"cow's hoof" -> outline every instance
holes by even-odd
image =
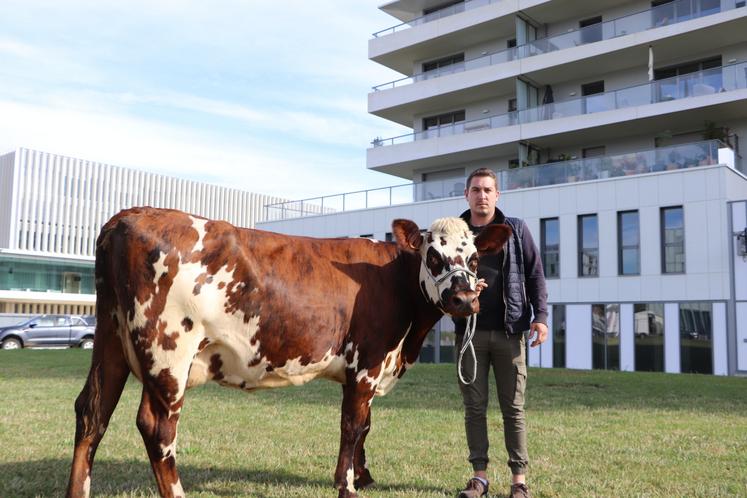
[[[364,468],[358,477],[357,476],[354,482],[356,489],[362,489],[370,487],[375,483],[374,479],[372,478],[368,469]]]
[[[358,498],[358,494],[355,492],[348,491],[347,488],[344,488],[339,490],[338,498]]]

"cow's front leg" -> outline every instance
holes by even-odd
[[[346,383],[343,387],[343,395],[341,421],[341,433],[339,454],[335,477],[335,486],[339,491],[339,498],[357,498],[355,483],[355,453],[359,442],[366,430],[366,423],[369,419],[370,409],[370,401],[375,393],[373,388],[365,378],[357,382],[354,370],[348,369]]]
[[[366,459],[364,446],[366,437],[370,429],[371,420],[370,409],[364,426],[363,432],[360,437],[356,446],[354,463],[355,477],[354,485],[356,489],[362,489],[370,486],[375,482],[368,469]]]

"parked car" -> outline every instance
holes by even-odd
[[[32,317],[19,324],[0,328],[0,346],[4,350],[9,350],[30,347],[79,347],[85,349],[92,349],[95,326],[89,325],[81,315],[57,315],[47,314]]]

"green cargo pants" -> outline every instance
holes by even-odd
[[[497,387],[498,399],[502,414],[505,445],[508,455],[508,464],[513,474],[525,474],[528,463],[524,398],[527,375],[525,341],[524,334],[520,334],[507,336],[506,331],[486,330],[477,329],[473,339],[477,363],[477,375],[474,383],[467,385],[458,380],[463,399],[465,411],[465,425],[470,461],[475,471],[486,470],[489,461],[488,454],[489,443],[486,417],[489,395],[489,371],[492,364]],[[472,355],[466,350],[462,364],[462,375],[468,382],[471,378],[473,371]],[[456,338],[457,355],[461,348],[463,336],[459,334]]]

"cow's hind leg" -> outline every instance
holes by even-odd
[[[355,470],[354,465],[358,444],[366,429],[366,423],[369,418],[370,408],[369,403],[374,393],[372,386],[366,381],[356,382],[354,370],[350,369],[347,373],[347,381],[343,388],[343,396],[341,420],[341,435],[339,455],[335,476],[335,485],[339,492],[339,498],[357,498],[355,482]]]
[[[354,485],[356,489],[362,489],[371,486],[375,482],[370,473],[367,465],[364,446],[366,437],[370,429],[371,420],[369,407],[368,414],[363,431],[356,446],[354,463],[355,477]]]
[[[144,441],[161,496],[168,498],[180,498],[185,496],[176,467],[176,449],[177,427],[183,397],[177,402],[170,402],[163,399],[159,394],[159,390],[154,388],[149,383],[145,383],[137,419],[137,425]]]
[[[88,497],[90,493],[91,471],[96,450],[107,428],[111,416],[118,402],[130,371],[123,352],[121,341],[116,334],[112,317],[99,315],[91,366],[86,383],[75,403],[76,419],[76,428],[74,452],[67,492],[67,498],[81,498]]]

